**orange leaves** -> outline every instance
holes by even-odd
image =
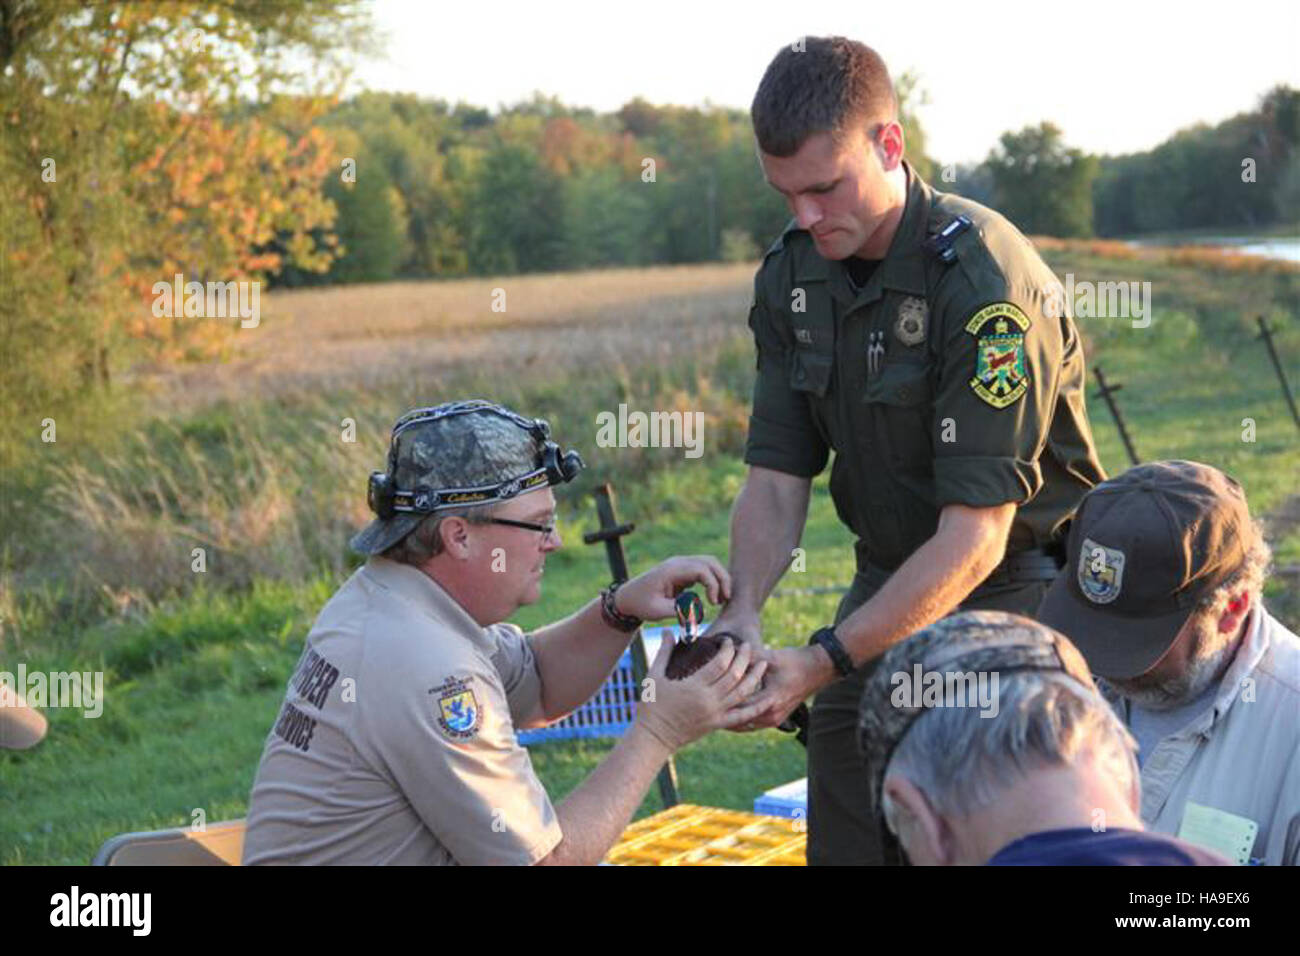
[[[213,115],[174,113],[167,115],[169,142],[157,149],[134,171],[142,189],[140,198],[156,211],[155,223],[166,228],[153,241],[159,259],[172,258],[189,263],[189,270],[222,277],[240,273],[261,273],[282,267],[282,255],[262,249],[281,234],[304,235],[328,224],[327,207],[320,199],[320,186],[330,161],[328,136],[314,127],[295,137],[291,148],[289,136],[255,119],[230,124]]]

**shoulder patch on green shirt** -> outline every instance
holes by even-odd
[[[1024,346],[1024,336],[1030,326],[1030,320],[1017,306],[1008,302],[998,302],[980,309],[965,325],[965,330],[976,337],[976,359],[974,376],[968,383],[977,396],[992,407],[1000,409],[1011,405],[1027,391],[1030,381]]]

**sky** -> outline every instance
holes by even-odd
[[[1300,4],[1293,0],[1185,0],[1107,0],[1067,5],[1017,0],[901,0],[888,4],[859,0],[744,0],[631,0],[524,2],[516,0],[371,0],[384,53],[357,65],[355,88],[402,91],[496,109],[543,91],[569,105],[610,112],[638,95],[656,104],[721,105],[747,110],[764,69],[778,48],[804,35],[842,34],[876,48],[895,78],[907,70],[916,74],[929,101],[918,110],[930,155],[940,162],[980,162],[1004,132],[1049,119],[1064,130],[1066,143],[1089,152],[1117,154],[1151,148],[1179,129],[1198,122],[1213,123],[1256,106],[1261,95],[1279,82],[1300,88]]]

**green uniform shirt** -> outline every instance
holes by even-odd
[[[1049,544],[1087,490],[1105,477],[1096,454],[1084,406],[1085,373],[1082,343],[1068,311],[1057,317],[1053,306],[1063,301],[1059,282],[1022,234],[1002,216],[972,201],[932,190],[908,165],[906,208],[887,255],[861,291],[854,291],[843,263],[820,257],[806,231],[791,223],[771,248],[757,274],[749,321],[758,349],[758,371],[745,456],[746,463],[804,477],[818,475],[835,449],[830,489],[840,519],[858,535],[857,564],[892,570],[935,533],[941,508],[953,503],[983,508],[1013,501],[1019,505],[1010,534],[1008,553]],[[949,263],[922,244],[961,215],[973,224],[950,242],[955,258]]]

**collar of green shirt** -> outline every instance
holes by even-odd
[[[885,288],[923,297],[926,293],[923,244],[930,214],[933,191],[904,160],[907,184],[905,209],[886,256],[864,288],[859,293],[853,289],[843,262],[826,260],[814,250],[797,266],[795,281],[828,281],[832,295],[846,306],[859,306],[880,299]],[[798,229],[792,223],[787,232]]]

